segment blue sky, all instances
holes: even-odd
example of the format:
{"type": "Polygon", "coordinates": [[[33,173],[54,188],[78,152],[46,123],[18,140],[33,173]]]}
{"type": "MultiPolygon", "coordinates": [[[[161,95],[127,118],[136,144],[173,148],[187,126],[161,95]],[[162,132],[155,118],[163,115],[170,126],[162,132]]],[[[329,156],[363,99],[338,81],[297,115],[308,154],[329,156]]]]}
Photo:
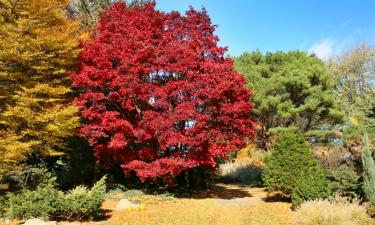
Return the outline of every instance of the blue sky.
{"type": "Polygon", "coordinates": [[[230,55],[238,56],[244,52],[258,49],[264,52],[281,50],[285,51],[299,49],[310,52],[315,52],[321,59],[326,59],[360,43],[375,44],[375,0],[278,0],[231,0],[156,0],[158,9],[165,11],[177,10],[183,13],[191,6],[200,10],[204,5],[214,24],[218,25],[216,33],[219,37],[221,46],[228,46],[230,55]]]}

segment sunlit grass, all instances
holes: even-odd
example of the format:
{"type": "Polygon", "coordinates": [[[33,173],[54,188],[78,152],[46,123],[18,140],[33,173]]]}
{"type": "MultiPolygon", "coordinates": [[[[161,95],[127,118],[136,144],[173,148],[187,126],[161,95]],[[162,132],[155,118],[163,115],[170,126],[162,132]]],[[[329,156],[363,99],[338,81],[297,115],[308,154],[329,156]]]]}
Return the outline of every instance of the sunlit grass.
{"type": "Polygon", "coordinates": [[[210,194],[209,197],[201,196],[195,196],[195,198],[185,198],[179,199],[168,196],[157,196],[149,195],[137,196],[137,202],[147,205],[145,210],[127,210],[110,213],[110,217],[107,225],[263,225],[267,224],[274,225],[280,225],[291,224],[291,217],[292,213],[290,209],[290,204],[283,202],[265,202],[264,198],[266,195],[262,189],[247,189],[250,195],[243,198],[232,198],[228,195],[228,199],[219,199],[210,194]]]}

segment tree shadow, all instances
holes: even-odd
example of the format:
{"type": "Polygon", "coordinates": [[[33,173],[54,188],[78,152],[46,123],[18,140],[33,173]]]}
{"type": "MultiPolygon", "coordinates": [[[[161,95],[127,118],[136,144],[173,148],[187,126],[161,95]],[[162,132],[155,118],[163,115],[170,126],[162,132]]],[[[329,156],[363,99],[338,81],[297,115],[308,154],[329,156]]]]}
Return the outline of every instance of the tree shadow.
{"type": "Polygon", "coordinates": [[[265,201],[266,202],[271,202],[269,203],[276,202],[289,202],[287,203],[291,202],[291,199],[290,198],[286,196],[281,194],[282,193],[275,193],[273,194],[272,194],[264,198],[261,199],[265,201]]]}
{"type": "MultiPolygon", "coordinates": [[[[221,199],[225,199],[229,200],[230,199],[241,198],[252,197],[252,195],[248,192],[239,188],[227,186],[228,185],[209,184],[207,189],[192,189],[188,187],[171,190],[170,189],[167,193],[172,195],[173,197],[180,198],[203,199],[216,198],[221,199]]],[[[157,194],[165,194],[166,192],[162,193],[160,192],[157,194]]]]}

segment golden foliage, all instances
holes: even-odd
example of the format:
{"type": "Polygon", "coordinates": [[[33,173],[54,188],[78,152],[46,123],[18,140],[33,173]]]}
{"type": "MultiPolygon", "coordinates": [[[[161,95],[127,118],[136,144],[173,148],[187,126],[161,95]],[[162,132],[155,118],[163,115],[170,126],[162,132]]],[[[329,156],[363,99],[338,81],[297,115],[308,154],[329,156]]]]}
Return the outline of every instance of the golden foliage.
{"type": "Polygon", "coordinates": [[[254,143],[249,143],[246,147],[240,150],[237,155],[236,162],[243,164],[249,165],[262,168],[264,166],[266,158],[270,153],[263,150],[258,149],[256,144],[254,143]]]}
{"type": "Polygon", "coordinates": [[[0,0],[0,127],[1,131],[0,136],[0,163],[10,165],[26,159],[28,154],[35,153],[45,156],[61,154],[64,149],[64,138],[73,134],[75,129],[78,125],[77,109],[70,105],[70,82],[68,72],[74,69],[79,50],[79,27],[77,23],[69,19],[65,11],[68,1],[64,0],[0,0]]]}
{"type": "Polygon", "coordinates": [[[374,71],[375,67],[375,47],[364,44],[345,52],[334,59],[329,61],[328,62],[327,66],[337,84],[337,92],[339,99],[343,102],[348,115],[352,116],[351,121],[354,125],[362,123],[361,118],[365,115],[359,110],[368,108],[371,104],[372,99],[375,97],[375,86],[373,82],[375,75],[374,71]]]}

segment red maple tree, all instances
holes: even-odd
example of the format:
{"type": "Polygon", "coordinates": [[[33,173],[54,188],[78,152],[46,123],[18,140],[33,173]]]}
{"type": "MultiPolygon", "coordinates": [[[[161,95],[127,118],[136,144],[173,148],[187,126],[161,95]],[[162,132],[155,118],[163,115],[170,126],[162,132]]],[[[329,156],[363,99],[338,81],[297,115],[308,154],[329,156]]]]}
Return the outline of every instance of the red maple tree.
{"type": "Polygon", "coordinates": [[[80,131],[94,148],[98,163],[106,166],[121,165],[126,175],[133,170],[142,181],[148,179],[155,180],[159,178],[170,179],[189,169],[204,166],[215,169],[217,157],[223,157],[243,146],[246,138],[254,136],[254,124],[249,117],[252,107],[249,101],[250,91],[244,87],[245,79],[234,70],[232,60],[223,56],[227,49],[217,46],[218,38],[214,33],[215,28],[205,10],[199,11],[191,9],[183,16],[176,12],[165,13],[155,9],[155,3],[129,7],[122,3],[116,3],[103,13],[91,40],[83,43],[84,48],[80,58],[80,71],[72,74],[73,85],[80,93],[75,102],[80,108],[84,124],[80,131]]]}

